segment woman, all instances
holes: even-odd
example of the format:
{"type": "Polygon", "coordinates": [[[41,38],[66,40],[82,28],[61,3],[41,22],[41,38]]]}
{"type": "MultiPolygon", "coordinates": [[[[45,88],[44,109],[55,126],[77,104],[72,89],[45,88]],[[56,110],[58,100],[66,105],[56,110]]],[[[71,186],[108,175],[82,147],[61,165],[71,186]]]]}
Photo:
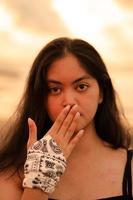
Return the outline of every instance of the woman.
{"type": "Polygon", "coordinates": [[[116,95],[110,78],[103,60],[93,46],[82,40],[78,39],[58,38],[47,44],[41,51],[35,60],[31,69],[24,94],[14,115],[14,119],[5,134],[7,136],[2,141],[0,156],[0,166],[1,172],[0,183],[0,199],[3,200],[9,199],[14,200],[20,199],[25,200],[29,199],[40,200],[52,199],[65,200],[71,200],[114,199],[132,199],[132,182],[131,167],[133,170],[133,164],[131,164],[132,152],[130,149],[131,141],[129,134],[129,130],[123,121],[123,117],[118,108],[116,101],[116,95]]]}

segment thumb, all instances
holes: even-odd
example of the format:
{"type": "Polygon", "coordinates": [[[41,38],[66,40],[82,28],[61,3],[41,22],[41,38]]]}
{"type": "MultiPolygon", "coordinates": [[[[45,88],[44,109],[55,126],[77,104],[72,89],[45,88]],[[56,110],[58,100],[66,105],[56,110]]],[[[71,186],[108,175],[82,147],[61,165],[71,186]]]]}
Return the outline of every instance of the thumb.
{"type": "Polygon", "coordinates": [[[29,136],[27,144],[27,148],[28,148],[34,144],[37,140],[37,127],[34,121],[35,120],[33,120],[30,118],[28,118],[28,122],[29,132],[29,136]]]}

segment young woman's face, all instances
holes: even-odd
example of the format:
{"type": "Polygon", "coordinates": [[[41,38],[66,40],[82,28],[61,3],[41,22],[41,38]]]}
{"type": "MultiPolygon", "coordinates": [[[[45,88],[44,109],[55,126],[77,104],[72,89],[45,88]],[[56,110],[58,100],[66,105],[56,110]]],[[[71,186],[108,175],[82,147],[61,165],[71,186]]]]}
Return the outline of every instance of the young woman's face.
{"type": "Polygon", "coordinates": [[[99,86],[96,80],[89,74],[86,71],[75,56],[71,54],[68,54],[68,55],[53,62],[50,67],[47,74],[47,85],[48,89],[47,106],[47,111],[50,118],[53,122],[54,122],[61,111],[66,105],[71,105],[77,104],[80,115],[79,123],[77,129],[77,130],[86,128],[90,125],[93,125],[94,117],[97,110],[98,104],[102,102],[102,96],[100,92],[99,86]]]}

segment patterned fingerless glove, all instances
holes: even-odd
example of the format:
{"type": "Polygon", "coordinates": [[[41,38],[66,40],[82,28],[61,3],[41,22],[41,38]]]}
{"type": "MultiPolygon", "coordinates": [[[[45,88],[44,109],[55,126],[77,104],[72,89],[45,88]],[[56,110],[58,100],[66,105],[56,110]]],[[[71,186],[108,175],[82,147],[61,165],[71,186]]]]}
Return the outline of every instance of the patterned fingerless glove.
{"type": "Polygon", "coordinates": [[[38,141],[33,144],[28,150],[27,154],[27,158],[24,167],[24,173],[25,177],[23,181],[23,187],[34,188],[39,188],[45,192],[48,193],[52,193],[54,190],[57,183],[60,179],[61,175],[64,173],[66,166],[66,160],[61,150],[58,146],[54,139],[48,134],[38,141]]]}

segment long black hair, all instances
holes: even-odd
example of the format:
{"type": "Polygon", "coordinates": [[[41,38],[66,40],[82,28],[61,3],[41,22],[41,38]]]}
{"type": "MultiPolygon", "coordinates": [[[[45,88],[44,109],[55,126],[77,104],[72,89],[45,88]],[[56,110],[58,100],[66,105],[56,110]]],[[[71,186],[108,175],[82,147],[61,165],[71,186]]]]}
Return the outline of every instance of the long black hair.
{"type": "Polygon", "coordinates": [[[124,148],[128,148],[130,144],[130,139],[128,130],[123,123],[121,119],[122,115],[119,110],[116,101],[116,94],[106,67],[101,57],[94,47],[87,42],[80,39],[61,38],[57,38],[46,45],[40,52],[34,61],[30,71],[26,86],[25,91],[14,115],[14,120],[11,124],[7,130],[6,137],[3,136],[2,143],[0,151],[0,170],[13,166],[17,169],[24,164],[26,157],[26,146],[28,138],[28,129],[27,120],[30,116],[35,122],[37,126],[38,132],[38,139],[42,138],[42,137],[48,130],[51,127],[52,123],[47,113],[46,108],[47,90],[46,77],[49,67],[55,60],[65,56],[68,54],[73,54],[79,61],[82,65],[97,81],[99,85],[101,91],[103,95],[103,100],[101,104],[100,103],[94,119],[95,123],[96,131],[99,137],[110,144],[111,147],[116,149],[121,147],[124,148]]]}

